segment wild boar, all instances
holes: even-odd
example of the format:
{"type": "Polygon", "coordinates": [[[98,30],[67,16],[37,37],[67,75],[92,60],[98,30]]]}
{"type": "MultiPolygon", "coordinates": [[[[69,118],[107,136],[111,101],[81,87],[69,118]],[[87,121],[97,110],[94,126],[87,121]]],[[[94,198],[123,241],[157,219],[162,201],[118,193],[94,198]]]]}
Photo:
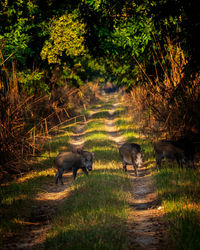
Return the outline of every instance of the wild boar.
{"type": "Polygon", "coordinates": [[[153,145],[156,158],[156,164],[157,170],[160,165],[161,167],[161,162],[164,158],[170,161],[176,160],[176,161],[178,165],[179,166],[183,167],[183,163],[187,162],[186,161],[186,158],[183,150],[179,147],[175,145],[172,141],[162,140],[157,142],[153,145]]]}
{"type": "Polygon", "coordinates": [[[162,140],[162,142],[168,142],[176,147],[181,149],[183,151],[184,157],[184,162],[187,166],[191,168],[195,168],[194,162],[195,148],[194,144],[190,139],[183,137],[181,137],[177,140],[162,140]]]}
{"type": "Polygon", "coordinates": [[[182,149],[184,153],[186,164],[189,166],[187,167],[195,168],[194,161],[195,148],[194,143],[188,138],[182,137],[175,141],[172,141],[172,144],[182,149]]]}
{"type": "Polygon", "coordinates": [[[138,167],[141,167],[143,163],[143,153],[145,153],[141,149],[140,145],[133,143],[125,143],[119,148],[119,152],[122,162],[124,171],[128,171],[127,170],[126,166],[129,165],[133,165],[133,166],[135,170],[135,175],[138,176],[138,167]]]}
{"type": "Polygon", "coordinates": [[[56,179],[55,182],[57,185],[59,179],[62,185],[63,183],[62,176],[64,171],[72,171],[74,179],[76,178],[77,172],[78,169],[82,169],[85,174],[88,175],[87,169],[90,171],[92,171],[92,167],[94,154],[90,152],[81,150],[76,151],[78,152],[62,152],[55,158],[54,162],[57,169],[56,179]]]}

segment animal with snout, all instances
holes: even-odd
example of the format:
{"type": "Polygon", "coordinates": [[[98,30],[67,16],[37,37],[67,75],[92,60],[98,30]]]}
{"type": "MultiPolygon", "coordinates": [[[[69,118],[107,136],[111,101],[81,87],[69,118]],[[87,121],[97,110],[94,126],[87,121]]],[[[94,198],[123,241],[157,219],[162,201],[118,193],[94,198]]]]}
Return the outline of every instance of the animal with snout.
{"type": "Polygon", "coordinates": [[[78,169],[82,169],[85,174],[88,175],[88,173],[87,169],[90,171],[92,171],[92,166],[93,162],[94,154],[90,152],[82,150],[77,150],[77,152],[62,152],[55,158],[54,162],[57,169],[56,178],[55,182],[57,185],[59,179],[60,181],[60,183],[63,184],[62,176],[64,171],[72,171],[74,179],[76,178],[77,172],[78,169]]]}
{"type": "Polygon", "coordinates": [[[183,167],[183,165],[186,161],[186,156],[185,158],[184,150],[179,147],[172,141],[165,140],[161,140],[153,144],[155,154],[156,158],[156,164],[157,170],[160,166],[161,168],[161,163],[164,158],[170,161],[171,161],[175,160],[179,166],[183,167]]]}
{"type": "Polygon", "coordinates": [[[139,145],[135,143],[125,143],[119,148],[119,152],[122,162],[124,171],[128,171],[127,170],[126,166],[129,165],[133,165],[133,166],[135,170],[135,174],[137,177],[138,173],[138,167],[141,167],[143,163],[143,157],[144,151],[142,150],[141,149],[140,145],[139,145]]]}

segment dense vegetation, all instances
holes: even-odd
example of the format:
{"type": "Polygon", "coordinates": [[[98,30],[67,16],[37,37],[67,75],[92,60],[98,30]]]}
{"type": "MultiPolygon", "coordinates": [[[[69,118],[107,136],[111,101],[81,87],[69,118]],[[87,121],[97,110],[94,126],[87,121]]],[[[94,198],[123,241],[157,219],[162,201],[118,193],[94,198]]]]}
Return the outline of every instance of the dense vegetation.
{"type": "Polygon", "coordinates": [[[86,105],[85,101],[94,101],[96,88],[88,82],[101,83],[109,81],[124,87],[131,93],[129,100],[137,109],[142,119],[149,122],[158,131],[164,132],[172,137],[184,134],[199,133],[200,124],[199,99],[200,88],[199,83],[199,51],[197,37],[200,25],[200,21],[197,1],[164,0],[154,1],[145,0],[141,1],[116,1],[102,0],[62,1],[21,0],[13,1],[5,0],[0,2],[0,65],[1,69],[0,78],[0,117],[1,121],[0,164],[3,171],[17,172],[16,163],[22,162],[21,166],[26,164],[25,159],[39,150],[37,146],[37,137],[48,133],[49,128],[77,114],[77,107],[86,105]]]}

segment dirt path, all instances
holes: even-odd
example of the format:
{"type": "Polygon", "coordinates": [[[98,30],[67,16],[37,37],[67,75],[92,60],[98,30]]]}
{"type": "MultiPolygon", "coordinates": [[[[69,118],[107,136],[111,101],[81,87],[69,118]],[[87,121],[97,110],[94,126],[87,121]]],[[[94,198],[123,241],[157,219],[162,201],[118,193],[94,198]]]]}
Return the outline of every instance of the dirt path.
{"type": "MultiPolygon", "coordinates": [[[[165,226],[162,220],[163,214],[164,212],[158,201],[157,193],[153,184],[152,174],[151,168],[148,164],[144,164],[144,166],[138,170],[139,174],[137,178],[136,176],[135,178],[132,166],[128,166],[128,170],[127,172],[131,177],[130,179],[132,188],[131,192],[132,196],[129,202],[132,209],[127,223],[127,232],[129,239],[129,245],[128,249],[167,249],[165,236],[165,226]]],[[[114,123],[114,115],[116,107],[121,104],[116,102],[113,106],[109,112],[110,116],[106,121],[106,129],[110,135],[110,139],[114,141],[118,146],[122,145],[125,141],[124,137],[120,133],[117,129],[114,123]]]]}
{"type": "MultiPolygon", "coordinates": [[[[130,177],[132,188],[131,192],[132,196],[129,202],[131,207],[131,212],[127,224],[127,233],[129,240],[129,245],[128,249],[165,249],[163,244],[164,226],[161,220],[163,212],[157,201],[157,196],[153,184],[150,167],[146,166],[139,169],[139,175],[136,179],[133,172],[133,168],[130,166],[127,173],[131,176],[130,177]]],[[[61,204],[67,197],[73,182],[72,173],[66,173],[63,177],[64,185],[54,185],[48,186],[47,191],[39,194],[36,198],[36,203],[30,218],[30,222],[27,224],[25,232],[17,234],[7,239],[2,249],[14,249],[19,250],[34,249],[45,241],[47,233],[51,227],[51,221],[58,211],[61,204]]],[[[118,131],[114,121],[116,108],[120,103],[117,102],[117,96],[113,95],[116,100],[109,112],[108,118],[105,120],[106,130],[111,141],[112,140],[119,146],[125,142],[123,135],[118,131]]],[[[86,129],[86,123],[81,123],[76,128],[70,142],[72,148],[76,149],[84,146],[83,136],[86,129]]],[[[100,112],[101,106],[99,106],[90,113],[89,120],[95,112],[100,112]]],[[[105,96],[105,103],[110,99],[109,96],[105,96]]]]}
{"type": "Polygon", "coordinates": [[[130,201],[130,206],[133,207],[129,217],[128,224],[128,232],[130,243],[130,250],[133,244],[137,249],[167,249],[165,236],[166,234],[165,230],[166,230],[165,226],[162,220],[163,214],[164,212],[158,201],[157,193],[156,193],[151,174],[151,169],[145,166],[145,167],[139,169],[139,176],[133,179],[132,184],[132,201],[130,201]]]}

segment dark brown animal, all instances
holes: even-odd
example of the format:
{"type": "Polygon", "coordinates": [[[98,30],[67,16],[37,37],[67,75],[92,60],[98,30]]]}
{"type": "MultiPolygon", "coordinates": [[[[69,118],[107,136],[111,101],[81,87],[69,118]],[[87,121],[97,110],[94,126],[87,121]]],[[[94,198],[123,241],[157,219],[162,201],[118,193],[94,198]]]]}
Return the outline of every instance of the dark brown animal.
{"type": "Polygon", "coordinates": [[[90,152],[81,150],[76,151],[78,152],[62,152],[55,158],[54,162],[56,167],[58,171],[57,171],[55,183],[57,184],[59,179],[62,185],[63,183],[62,176],[64,171],[72,171],[74,179],[76,178],[77,172],[78,169],[82,169],[85,174],[88,175],[87,168],[90,172],[92,169],[92,167],[94,154],[90,152]]]}
{"type": "Polygon", "coordinates": [[[143,163],[143,153],[144,153],[141,149],[140,145],[133,143],[125,143],[119,148],[119,152],[122,162],[124,171],[128,171],[127,170],[126,166],[129,165],[133,165],[135,170],[135,174],[137,177],[138,173],[138,167],[141,167],[143,163]]]}
{"type": "Polygon", "coordinates": [[[172,141],[163,140],[155,143],[154,144],[154,150],[156,158],[156,167],[158,168],[161,166],[161,162],[164,158],[170,161],[176,160],[176,161],[178,165],[179,166],[183,167],[183,163],[187,162],[186,161],[186,158],[184,152],[184,150],[172,143],[172,141]]]}

